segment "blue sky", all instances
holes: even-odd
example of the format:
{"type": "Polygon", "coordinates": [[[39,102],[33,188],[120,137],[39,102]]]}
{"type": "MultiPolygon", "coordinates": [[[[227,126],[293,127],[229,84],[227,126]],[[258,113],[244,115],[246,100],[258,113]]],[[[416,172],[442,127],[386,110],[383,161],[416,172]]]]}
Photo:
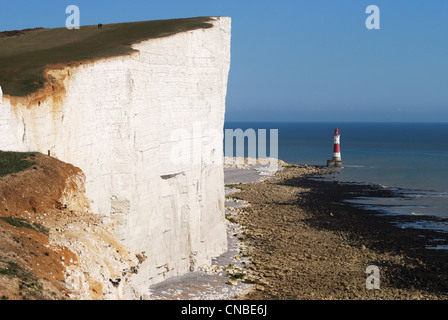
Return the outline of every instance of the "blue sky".
{"type": "Polygon", "coordinates": [[[226,120],[235,121],[435,121],[448,122],[448,1],[444,0],[275,0],[164,0],[152,1],[136,0],[118,1],[112,0],[68,1],[62,0],[16,1],[0,0],[0,30],[8,30],[35,27],[63,27],[67,16],[64,9],[71,4],[79,5],[81,13],[81,25],[202,16],[232,16],[232,62],[228,88],[226,120]],[[369,30],[365,27],[366,7],[373,4],[380,8],[380,30],[369,30]]]}

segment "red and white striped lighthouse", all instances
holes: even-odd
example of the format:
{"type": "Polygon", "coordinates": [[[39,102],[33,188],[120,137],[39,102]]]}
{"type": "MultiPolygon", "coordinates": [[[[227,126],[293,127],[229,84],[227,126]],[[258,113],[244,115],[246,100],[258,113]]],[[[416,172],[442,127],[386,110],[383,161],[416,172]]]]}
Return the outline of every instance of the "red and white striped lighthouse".
{"type": "Polygon", "coordinates": [[[340,150],[340,138],[339,129],[337,128],[335,129],[334,138],[334,143],[333,156],[332,160],[328,160],[327,163],[327,167],[342,167],[341,153],[340,150]]]}

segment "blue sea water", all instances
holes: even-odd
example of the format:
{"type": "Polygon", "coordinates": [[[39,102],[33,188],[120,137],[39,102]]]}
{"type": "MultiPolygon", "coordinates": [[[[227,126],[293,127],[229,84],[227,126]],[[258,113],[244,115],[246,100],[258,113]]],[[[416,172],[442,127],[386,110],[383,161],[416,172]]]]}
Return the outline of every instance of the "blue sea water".
{"type": "MultiPolygon", "coordinates": [[[[413,215],[428,215],[448,218],[448,123],[327,123],[305,122],[225,122],[225,129],[254,129],[256,133],[260,129],[267,129],[267,144],[269,148],[269,129],[278,129],[278,158],[290,163],[294,163],[325,166],[327,160],[332,158],[333,144],[333,134],[336,127],[340,129],[343,168],[337,170],[336,178],[340,181],[378,184],[396,191],[407,196],[406,198],[399,197],[390,199],[361,199],[354,201],[358,204],[381,210],[388,214],[413,215]]],[[[448,225],[442,223],[436,227],[448,232],[448,225]]]]}

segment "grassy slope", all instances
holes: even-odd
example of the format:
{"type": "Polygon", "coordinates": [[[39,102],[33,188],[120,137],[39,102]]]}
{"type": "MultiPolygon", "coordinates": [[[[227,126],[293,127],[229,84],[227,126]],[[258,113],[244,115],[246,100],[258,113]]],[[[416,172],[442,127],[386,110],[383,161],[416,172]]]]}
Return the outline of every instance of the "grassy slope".
{"type": "Polygon", "coordinates": [[[0,151],[0,178],[5,175],[22,171],[35,164],[37,162],[28,161],[27,158],[35,155],[35,153],[29,152],[10,152],[0,151]]]}
{"type": "Polygon", "coordinates": [[[209,17],[150,21],[113,24],[104,24],[101,30],[95,26],[84,26],[79,29],[69,30],[65,28],[45,29],[39,30],[12,38],[0,39],[0,84],[4,94],[15,96],[24,96],[35,91],[44,86],[45,81],[43,74],[45,66],[51,64],[77,62],[97,58],[124,54],[132,50],[130,44],[146,39],[162,37],[180,32],[202,28],[208,28],[212,27],[209,17]]]}

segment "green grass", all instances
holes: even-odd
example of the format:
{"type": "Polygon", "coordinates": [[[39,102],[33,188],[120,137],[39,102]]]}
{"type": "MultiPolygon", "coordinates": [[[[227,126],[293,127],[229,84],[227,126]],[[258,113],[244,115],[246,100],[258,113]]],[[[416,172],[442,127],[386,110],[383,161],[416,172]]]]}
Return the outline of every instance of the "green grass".
{"type": "Polygon", "coordinates": [[[211,17],[197,17],[197,18],[162,20],[112,24],[103,24],[102,30],[95,26],[83,26],[78,29],[59,28],[38,30],[11,38],[0,39],[0,84],[4,94],[15,96],[25,96],[43,87],[45,83],[45,79],[43,75],[44,68],[49,64],[77,62],[96,58],[121,55],[132,51],[131,44],[142,40],[162,37],[185,31],[212,27],[211,17]]]}
{"type": "Polygon", "coordinates": [[[40,287],[37,283],[37,277],[33,274],[22,267],[20,266],[16,263],[12,261],[5,261],[0,259],[0,274],[4,275],[17,277],[22,280],[22,284],[29,288],[32,287],[36,286],[40,287]]]}
{"type": "Polygon", "coordinates": [[[31,152],[18,152],[0,151],[0,177],[4,176],[8,174],[15,173],[22,171],[38,163],[32,161],[28,161],[27,158],[31,156],[35,156],[35,153],[31,152]]]}
{"type": "MultiPolygon", "coordinates": [[[[19,289],[25,291],[25,296],[35,297],[39,298],[41,295],[44,289],[37,276],[20,266],[16,263],[12,261],[7,261],[0,259],[0,275],[3,275],[20,279],[19,289]]],[[[3,295],[0,299],[5,300],[9,298],[3,295]]]]}
{"type": "Polygon", "coordinates": [[[45,227],[38,223],[32,223],[27,220],[22,218],[8,217],[0,217],[0,219],[8,223],[13,226],[18,227],[28,228],[42,233],[47,235],[49,234],[49,230],[45,227]]]}
{"type": "MultiPolygon", "coordinates": [[[[0,261],[0,274],[5,275],[10,275],[17,276],[22,273],[23,273],[23,269],[16,263],[11,261],[4,261],[6,262],[0,261]]],[[[28,273],[25,274],[28,276],[28,273]]]]}

